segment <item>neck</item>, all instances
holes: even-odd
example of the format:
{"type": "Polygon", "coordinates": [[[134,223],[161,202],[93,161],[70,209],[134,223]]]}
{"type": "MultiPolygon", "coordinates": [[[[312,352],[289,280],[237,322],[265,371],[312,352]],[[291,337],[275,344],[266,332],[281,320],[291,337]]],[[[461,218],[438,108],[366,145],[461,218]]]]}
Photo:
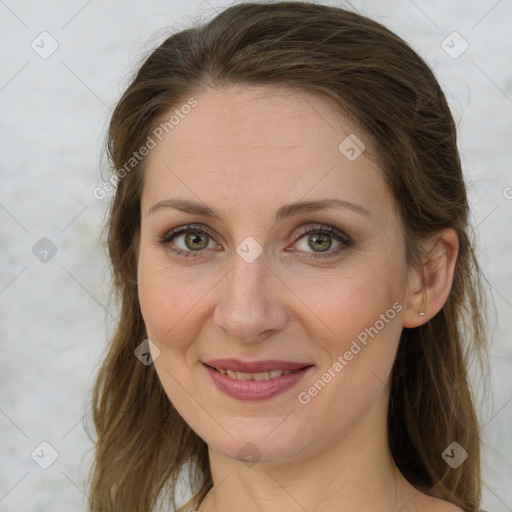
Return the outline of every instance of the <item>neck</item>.
{"type": "Polygon", "coordinates": [[[350,433],[342,433],[340,442],[332,446],[311,447],[308,454],[299,455],[288,461],[248,464],[229,457],[209,447],[210,464],[214,486],[199,508],[199,512],[222,512],[232,510],[243,510],[247,512],[298,512],[324,510],[335,510],[339,512],[377,510],[383,512],[401,510],[414,510],[411,506],[405,506],[420,493],[401,475],[393,460],[388,446],[386,422],[381,419],[386,410],[369,415],[354,427],[350,433]]]}

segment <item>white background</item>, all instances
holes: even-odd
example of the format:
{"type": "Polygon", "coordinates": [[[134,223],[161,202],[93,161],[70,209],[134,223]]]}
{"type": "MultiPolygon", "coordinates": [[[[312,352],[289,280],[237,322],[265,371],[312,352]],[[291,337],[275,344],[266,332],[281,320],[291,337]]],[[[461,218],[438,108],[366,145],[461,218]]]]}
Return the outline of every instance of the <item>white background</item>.
{"type": "MultiPolygon", "coordinates": [[[[211,0],[151,1],[87,0],[32,2],[21,0],[0,0],[0,341],[0,512],[40,511],[65,512],[85,510],[86,476],[91,458],[91,444],[84,429],[92,378],[103,354],[116,307],[109,300],[109,286],[100,233],[108,199],[96,200],[91,192],[101,182],[100,157],[109,114],[143,55],[173,31],[184,28],[196,17],[206,21],[228,4],[211,0]],[[49,32],[59,45],[54,54],[43,60],[30,46],[43,30],[49,32]],[[57,451],[58,457],[48,469],[41,469],[30,455],[45,440],[57,451]],[[31,251],[42,237],[50,238],[58,252],[44,264],[31,251]]],[[[484,508],[493,512],[512,511],[512,271],[512,202],[503,191],[512,186],[511,160],[512,106],[512,0],[468,0],[446,1],[404,0],[382,1],[353,1],[354,8],[391,28],[409,42],[434,69],[458,121],[461,156],[470,191],[475,230],[480,242],[480,258],[496,308],[491,310],[492,400],[482,413],[483,436],[487,439],[484,508]],[[456,50],[467,42],[467,51],[453,59],[440,45],[455,30],[464,38],[447,39],[456,50]]]]}

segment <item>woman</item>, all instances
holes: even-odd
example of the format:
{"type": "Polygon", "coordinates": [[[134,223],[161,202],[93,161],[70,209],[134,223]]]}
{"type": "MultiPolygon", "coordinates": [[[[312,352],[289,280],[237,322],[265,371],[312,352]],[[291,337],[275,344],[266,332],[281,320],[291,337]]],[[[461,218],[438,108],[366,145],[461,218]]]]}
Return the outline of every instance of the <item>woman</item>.
{"type": "Polygon", "coordinates": [[[468,234],[468,203],[457,149],[455,127],[443,93],[429,68],[402,39],[374,21],[343,9],[299,2],[235,4],[207,24],[172,35],[147,58],[113,112],[107,144],[117,186],[108,221],[108,247],[121,309],[119,322],[93,391],[94,419],[97,435],[95,463],[91,471],[90,511],[151,511],[169,497],[174,507],[179,476],[191,484],[192,497],[179,511],[439,511],[480,511],[481,483],[479,426],[467,376],[468,355],[475,353],[485,364],[483,297],[478,266],[468,234]]]}

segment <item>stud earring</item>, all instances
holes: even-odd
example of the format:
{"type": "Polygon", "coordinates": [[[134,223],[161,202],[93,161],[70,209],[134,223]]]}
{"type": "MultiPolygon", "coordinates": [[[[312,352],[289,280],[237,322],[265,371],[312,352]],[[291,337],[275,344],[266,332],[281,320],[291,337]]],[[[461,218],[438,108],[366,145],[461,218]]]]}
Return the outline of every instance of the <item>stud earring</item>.
{"type": "Polygon", "coordinates": [[[425,316],[425,312],[424,311],[420,311],[419,314],[421,316],[425,316]]]}

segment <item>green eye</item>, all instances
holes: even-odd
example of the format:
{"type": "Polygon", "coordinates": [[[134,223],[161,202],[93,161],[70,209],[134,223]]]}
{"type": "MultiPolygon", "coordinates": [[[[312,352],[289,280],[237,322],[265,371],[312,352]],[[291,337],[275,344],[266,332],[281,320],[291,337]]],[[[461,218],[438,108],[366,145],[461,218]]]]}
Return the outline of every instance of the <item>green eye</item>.
{"type": "MultiPolygon", "coordinates": [[[[305,226],[301,231],[295,243],[296,244],[304,238],[307,245],[297,252],[307,252],[310,248],[314,253],[304,257],[314,259],[332,257],[337,255],[346,248],[351,246],[353,242],[349,236],[338,230],[329,226],[317,225],[319,226],[305,226]],[[334,250],[330,250],[334,239],[339,245],[334,250]]],[[[170,251],[182,257],[191,258],[203,257],[204,250],[212,243],[214,247],[218,245],[213,241],[213,234],[202,226],[186,225],[174,229],[169,232],[158,242],[170,251]],[[182,247],[176,246],[176,240],[181,237],[185,237],[181,240],[182,247]]],[[[296,251],[295,248],[290,251],[296,251]]]]}
{"type": "Polygon", "coordinates": [[[313,259],[333,257],[338,254],[344,249],[351,246],[353,243],[352,239],[343,233],[329,226],[319,226],[321,227],[305,226],[302,231],[298,241],[304,238],[307,245],[304,249],[311,248],[316,253],[306,257],[313,259]],[[335,250],[328,251],[332,247],[333,239],[340,244],[335,250]]]}

